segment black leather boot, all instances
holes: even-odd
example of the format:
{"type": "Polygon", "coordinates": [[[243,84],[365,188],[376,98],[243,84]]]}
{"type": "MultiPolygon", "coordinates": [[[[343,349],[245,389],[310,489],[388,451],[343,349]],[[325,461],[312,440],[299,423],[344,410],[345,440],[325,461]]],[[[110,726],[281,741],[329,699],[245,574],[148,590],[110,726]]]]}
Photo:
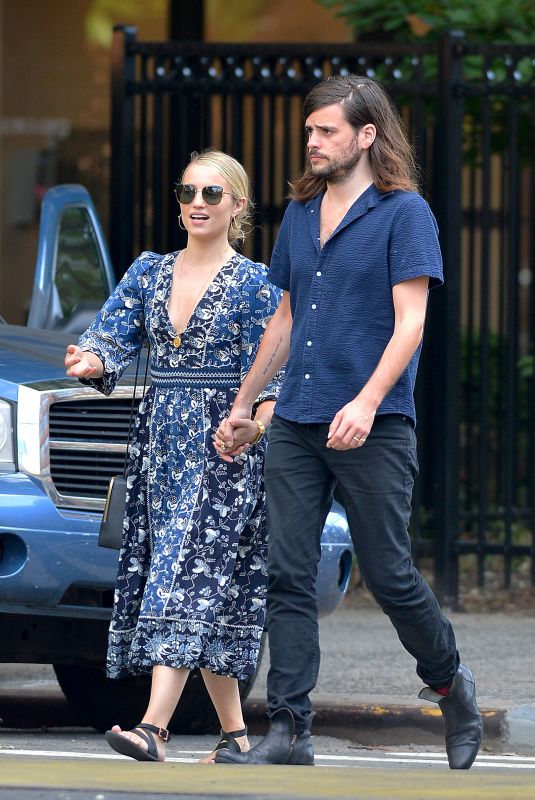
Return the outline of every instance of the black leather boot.
{"type": "Polygon", "coordinates": [[[469,769],[476,758],[481,742],[483,730],[482,718],[476,700],[475,681],[471,670],[461,663],[450,688],[448,695],[442,696],[427,687],[419,693],[419,697],[437,702],[443,715],[448,762],[451,769],[469,769]]]}
{"type": "Polygon", "coordinates": [[[314,765],[314,756],[310,732],[308,729],[298,737],[295,733],[295,725],[292,712],[288,709],[282,708],[272,714],[268,733],[257,745],[247,752],[239,753],[224,749],[218,751],[215,759],[216,763],[249,764],[273,764],[314,765]]]}
{"type": "Polygon", "coordinates": [[[305,730],[302,734],[296,736],[295,739],[293,750],[287,763],[287,765],[314,765],[314,753],[312,740],[312,736],[309,730],[305,730]]]}

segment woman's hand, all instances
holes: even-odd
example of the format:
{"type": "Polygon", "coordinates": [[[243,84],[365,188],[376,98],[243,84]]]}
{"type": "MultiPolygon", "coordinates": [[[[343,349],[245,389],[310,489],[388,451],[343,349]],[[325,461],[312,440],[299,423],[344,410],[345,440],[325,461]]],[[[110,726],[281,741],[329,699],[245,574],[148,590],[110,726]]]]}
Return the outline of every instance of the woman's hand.
{"type": "Polygon", "coordinates": [[[78,346],[72,344],[67,347],[65,358],[66,375],[78,378],[98,378],[102,377],[104,369],[101,360],[93,353],[81,350],[78,346]]]}

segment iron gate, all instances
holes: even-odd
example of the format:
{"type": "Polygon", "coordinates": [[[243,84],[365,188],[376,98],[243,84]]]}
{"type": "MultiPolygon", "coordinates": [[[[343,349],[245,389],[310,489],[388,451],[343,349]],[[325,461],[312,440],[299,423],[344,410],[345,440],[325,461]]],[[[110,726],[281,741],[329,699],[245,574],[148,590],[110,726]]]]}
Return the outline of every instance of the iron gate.
{"type": "Polygon", "coordinates": [[[415,149],[422,176],[422,188],[438,219],[446,274],[446,287],[432,294],[417,390],[420,476],[415,492],[412,533],[415,558],[433,555],[435,590],[450,608],[457,604],[459,565],[473,566],[475,582],[482,586],[489,559],[500,559],[504,585],[508,587],[517,567],[528,565],[535,585],[535,406],[533,348],[535,331],[534,234],[535,227],[534,46],[470,44],[459,34],[449,34],[437,44],[244,45],[192,42],[138,43],[135,28],[119,27],[114,32],[112,91],[111,234],[112,260],[121,275],[136,254],[145,248],[165,253],[183,246],[172,189],[191,152],[210,145],[229,152],[243,163],[252,179],[256,205],[256,223],[245,252],[255,260],[267,262],[285,206],[289,180],[301,171],[305,144],[301,112],[302,99],[312,86],[332,73],[354,72],[381,80],[395,100],[415,149]]]}

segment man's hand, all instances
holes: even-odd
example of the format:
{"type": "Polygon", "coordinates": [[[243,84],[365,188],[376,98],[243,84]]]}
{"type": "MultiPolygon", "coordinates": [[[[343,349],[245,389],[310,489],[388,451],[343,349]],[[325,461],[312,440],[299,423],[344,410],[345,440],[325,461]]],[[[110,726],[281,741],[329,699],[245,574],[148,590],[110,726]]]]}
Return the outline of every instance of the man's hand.
{"type": "Polygon", "coordinates": [[[364,445],[375,419],[375,411],[365,404],[360,395],[343,407],[335,416],[330,426],[328,434],[327,447],[338,450],[355,449],[364,445]]]}
{"type": "Polygon", "coordinates": [[[103,366],[100,360],[95,354],[82,350],[77,346],[72,344],[67,347],[65,358],[66,375],[78,378],[86,378],[90,377],[97,378],[102,376],[103,372],[103,366]],[[100,363],[100,370],[98,365],[100,363]]]}

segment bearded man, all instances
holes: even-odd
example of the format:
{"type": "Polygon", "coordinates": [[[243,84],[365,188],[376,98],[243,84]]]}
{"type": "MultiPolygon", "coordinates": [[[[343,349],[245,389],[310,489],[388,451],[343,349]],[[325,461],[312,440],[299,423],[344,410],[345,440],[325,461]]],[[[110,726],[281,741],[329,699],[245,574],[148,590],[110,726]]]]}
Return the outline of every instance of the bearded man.
{"type": "Polygon", "coordinates": [[[414,391],[429,289],[442,283],[443,274],[436,222],[426,201],[419,195],[412,152],[392,103],[380,85],[365,77],[349,75],[332,77],[314,87],[303,103],[308,152],[305,171],[292,187],[292,195],[273,251],[268,278],[283,290],[283,298],[264,335],[255,361],[239,392],[230,415],[216,432],[216,448],[226,460],[243,451],[243,433],[258,394],[287,360],[285,380],[273,416],[266,459],[265,474],[270,529],[267,616],[271,665],[268,678],[269,733],[246,754],[220,750],[216,762],[312,764],[314,760],[310,729],[313,710],[309,695],[316,683],[320,660],[315,585],[321,533],[335,490],[345,509],[361,572],[372,594],[394,625],[402,645],[416,658],[418,675],[427,686],[419,695],[438,702],[444,718],[448,759],[451,769],[469,769],[477,754],[483,732],[472,673],[460,660],[453,630],[431,590],[412,562],[408,530],[413,485],[417,470],[414,391]]]}

